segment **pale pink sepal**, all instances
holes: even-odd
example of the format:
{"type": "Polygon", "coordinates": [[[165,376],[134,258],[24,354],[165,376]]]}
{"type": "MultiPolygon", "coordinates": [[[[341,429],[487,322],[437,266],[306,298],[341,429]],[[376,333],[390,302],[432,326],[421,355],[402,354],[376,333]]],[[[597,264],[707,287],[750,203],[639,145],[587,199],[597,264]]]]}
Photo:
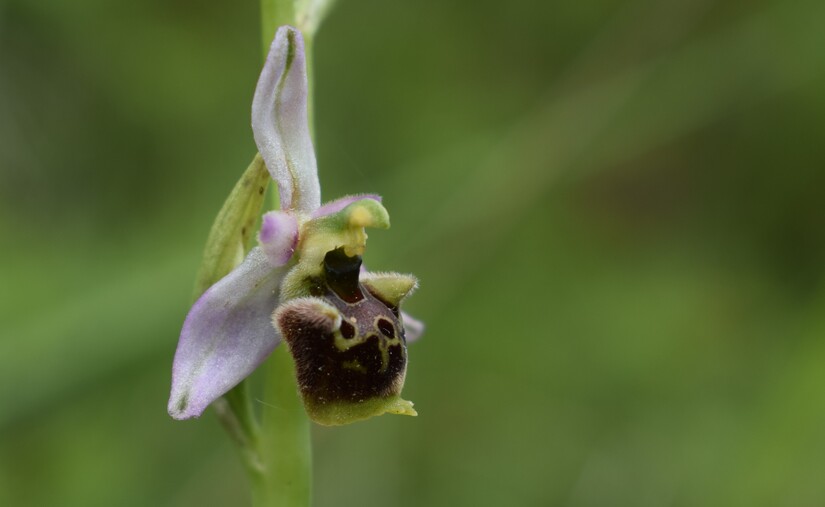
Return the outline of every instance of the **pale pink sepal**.
{"type": "Polygon", "coordinates": [[[408,344],[417,341],[422,335],[426,327],[423,322],[409,315],[409,314],[401,310],[400,314],[402,323],[404,327],[406,341],[408,344]]]}
{"type": "Polygon", "coordinates": [[[280,336],[271,323],[271,315],[278,302],[279,288],[285,269],[273,268],[262,249],[256,246],[248,255],[241,265],[206,291],[192,307],[184,322],[173,365],[172,389],[168,406],[169,414],[176,419],[186,419],[200,416],[206,407],[252,373],[280,342],[280,336]]]}
{"type": "Polygon", "coordinates": [[[315,154],[310,134],[307,112],[307,96],[308,92],[304,43],[301,33],[293,27],[283,25],[277,31],[257,84],[252,105],[252,126],[255,142],[273,179],[277,182],[282,210],[293,209],[309,213],[320,207],[320,191],[315,154]]]}

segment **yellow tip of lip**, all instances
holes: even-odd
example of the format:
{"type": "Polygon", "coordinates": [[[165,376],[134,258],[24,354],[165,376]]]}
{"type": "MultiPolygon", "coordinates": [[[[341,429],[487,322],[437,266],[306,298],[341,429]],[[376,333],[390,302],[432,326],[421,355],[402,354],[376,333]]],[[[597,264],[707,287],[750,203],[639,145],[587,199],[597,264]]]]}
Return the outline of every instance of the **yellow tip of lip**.
{"type": "Polygon", "coordinates": [[[387,413],[399,415],[417,416],[417,413],[413,407],[413,403],[409,401],[405,400],[399,398],[394,404],[387,408],[387,413]]]}

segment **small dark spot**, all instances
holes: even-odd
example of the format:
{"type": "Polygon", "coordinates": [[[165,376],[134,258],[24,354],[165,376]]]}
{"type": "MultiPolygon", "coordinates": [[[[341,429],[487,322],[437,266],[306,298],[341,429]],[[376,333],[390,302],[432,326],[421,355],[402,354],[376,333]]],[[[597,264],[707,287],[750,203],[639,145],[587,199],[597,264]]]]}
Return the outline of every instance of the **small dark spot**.
{"type": "Polygon", "coordinates": [[[324,283],[320,278],[314,277],[310,277],[306,279],[306,283],[312,296],[318,297],[322,296],[325,292],[324,283]]]}
{"type": "Polygon", "coordinates": [[[352,339],[355,335],[355,330],[354,326],[345,320],[341,324],[341,333],[344,338],[348,339],[352,339]]]}
{"type": "Polygon", "coordinates": [[[389,321],[382,318],[378,320],[377,326],[383,335],[389,338],[395,338],[395,332],[393,324],[389,321]]]}
{"type": "Polygon", "coordinates": [[[246,234],[246,228],[244,225],[241,230],[241,233],[244,237],[246,234]]]}
{"type": "Polygon", "coordinates": [[[295,57],[296,47],[295,33],[291,29],[287,33],[288,44],[287,51],[287,57],[284,71],[284,75],[288,73],[295,57]]]}
{"type": "Polygon", "coordinates": [[[178,412],[182,412],[187,408],[188,404],[188,394],[185,394],[180,400],[178,404],[177,403],[177,408],[178,412]]]}
{"type": "Polygon", "coordinates": [[[263,195],[263,194],[265,190],[266,189],[262,186],[260,186],[259,189],[259,195],[263,195]]]}

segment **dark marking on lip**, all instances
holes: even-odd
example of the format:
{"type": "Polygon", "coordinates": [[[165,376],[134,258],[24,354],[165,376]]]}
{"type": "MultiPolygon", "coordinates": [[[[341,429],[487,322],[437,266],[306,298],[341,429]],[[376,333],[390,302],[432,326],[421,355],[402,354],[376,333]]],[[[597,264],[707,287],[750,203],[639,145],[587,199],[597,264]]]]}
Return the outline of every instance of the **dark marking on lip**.
{"type": "Polygon", "coordinates": [[[307,278],[306,281],[309,289],[309,293],[313,296],[317,297],[321,297],[325,294],[326,290],[323,279],[314,277],[310,278],[307,278]]]}
{"type": "Polygon", "coordinates": [[[345,254],[343,246],[327,253],[324,259],[324,272],[328,286],[342,299],[348,303],[355,303],[362,300],[364,297],[360,289],[359,278],[360,269],[362,261],[360,256],[355,256],[351,257],[345,254]]]}
{"type": "Polygon", "coordinates": [[[389,338],[395,338],[395,328],[392,323],[388,320],[383,318],[379,318],[377,323],[377,327],[383,335],[389,338]]]}
{"type": "Polygon", "coordinates": [[[363,298],[353,303],[347,301],[329,286],[324,294],[318,297],[338,310],[341,317],[341,324],[337,331],[331,332],[325,320],[297,312],[283,312],[279,318],[278,324],[295,360],[298,382],[302,395],[307,403],[319,405],[338,402],[360,403],[366,400],[397,395],[403,384],[407,360],[401,323],[387,307],[359,284],[358,289],[363,298]]]}
{"type": "Polygon", "coordinates": [[[341,332],[342,336],[346,339],[352,339],[355,335],[355,330],[354,326],[344,319],[341,324],[341,332]]]}
{"type": "Polygon", "coordinates": [[[331,331],[328,317],[304,313],[299,310],[281,312],[278,318],[278,326],[295,360],[298,383],[302,396],[308,407],[320,408],[332,404],[360,404],[370,400],[398,396],[402,387],[406,371],[407,355],[403,328],[398,315],[398,307],[389,304],[360,283],[361,256],[347,256],[342,246],[326,253],[322,265],[322,273],[305,279],[310,295],[335,308],[340,316],[340,326],[331,331]]]}

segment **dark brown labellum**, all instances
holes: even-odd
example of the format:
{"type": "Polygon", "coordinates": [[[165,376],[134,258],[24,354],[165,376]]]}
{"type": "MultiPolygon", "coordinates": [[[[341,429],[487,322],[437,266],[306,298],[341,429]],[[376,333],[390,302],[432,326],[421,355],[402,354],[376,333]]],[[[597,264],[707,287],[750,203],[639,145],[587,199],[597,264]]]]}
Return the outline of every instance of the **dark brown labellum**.
{"type": "Polygon", "coordinates": [[[327,253],[324,262],[325,293],[316,299],[317,304],[301,303],[285,307],[277,316],[277,322],[295,360],[299,386],[310,414],[320,422],[330,424],[341,423],[325,421],[324,412],[328,409],[338,413],[343,405],[355,406],[377,400],[397,397],[403,385],[407,359],[403,327],[393,309],[376,297],[359,281],[361,257],[347,257],[341,248],[327,253]],[[341,316],[340,326],[333,323],[335,309],[341,316]]]}

